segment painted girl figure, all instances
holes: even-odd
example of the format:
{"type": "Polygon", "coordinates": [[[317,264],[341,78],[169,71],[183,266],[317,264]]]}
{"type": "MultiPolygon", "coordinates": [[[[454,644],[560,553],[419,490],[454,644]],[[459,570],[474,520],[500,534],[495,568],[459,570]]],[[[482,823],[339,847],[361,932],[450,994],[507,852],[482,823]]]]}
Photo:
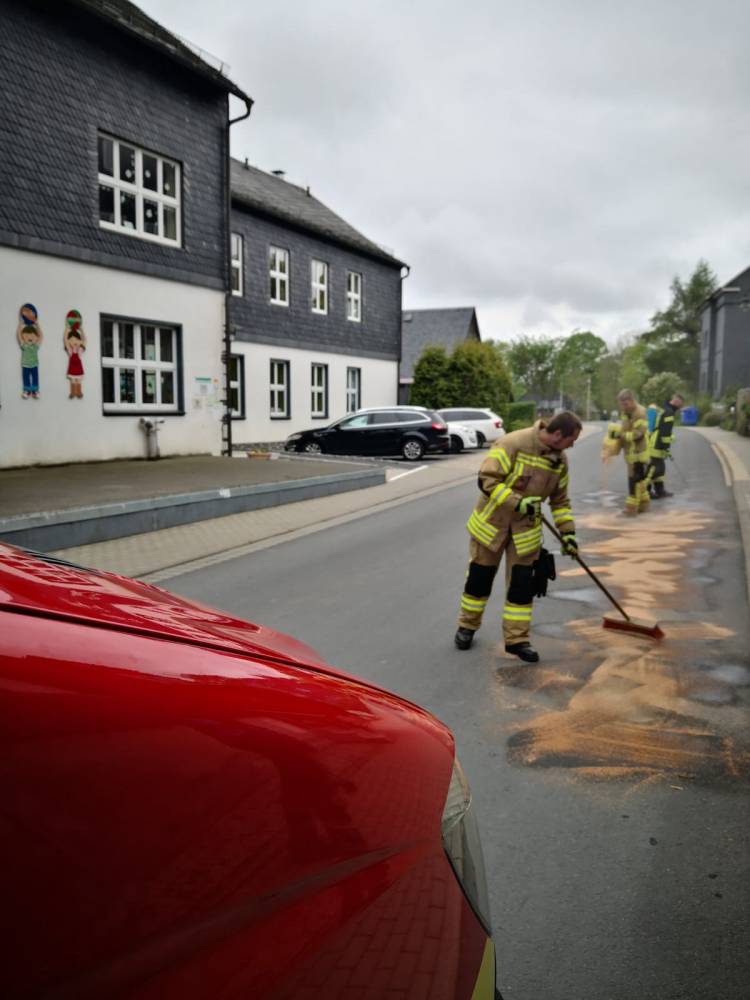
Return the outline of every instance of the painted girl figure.
{"type": "Polygon", "coordinates": [[[31,303],[26,303],[20,309],[20,320],[17,330],[17,338],[21,351],[22,383],[22,399],[39,398],[39,348],[43,340],[43,334],[39,324],[37,310],[31,303]]]}
{"type": "Polygon", "coordinates": [[[83,398],[82,391],[82,382],[84,374],[82,355],[86,348],[86,338],[82,328],[81,314],[76,310],[72,310],[67,314],[64,335],[64,347],[69,357],[67,375],[70,385],[69,398],[83,398]]]}

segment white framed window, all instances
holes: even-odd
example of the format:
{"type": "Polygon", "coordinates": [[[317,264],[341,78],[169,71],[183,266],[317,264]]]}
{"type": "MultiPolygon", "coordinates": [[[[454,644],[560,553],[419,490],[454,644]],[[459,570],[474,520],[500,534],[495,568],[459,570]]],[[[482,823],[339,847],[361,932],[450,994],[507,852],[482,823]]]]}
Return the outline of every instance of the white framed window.
{"type": "Polygon", "coordinates": [[[180,410],[178,377],[179,330],[174,327],[151,324],[140,321],[103,318],[101,325],[102,396],[104,413],[139,412],[176,412],[180,410]]]}
{"type": "Polygon", "coordinates": [[[228,399],[232,418],[242,420],[245,416],[245,390],[244,367],[244,355],[230,355],[228,370],[228,399]]]}
{"type": "Polygon", "coordinates": [[[328,417],[328,367],[326,364],[312,363],[311,368],[311,417],[328,417]]]}
{"type": "Polygon", "coordinates": [[[361,408],[361,369],[356,367],[348,367],[346,379],[346,410],[349,414],[361,408]]]}
{"type": "Polygon", "coordinates": [[[362,312],[362,276],[359,272],[347,271],[346,282],[346,311],[347,319],[356,322],[361,322],[362,312]]]}
{"type": "Polygon", "coordinates": [[[289,251],[271,245],[269,252],[270,303],[289,306],[289,251]]]}
{"type": "Polygon", "coordinates": [[[289,361],[271,359],[270,364],[270,418],[282,419],[290,417],[289,386],[289,361]]]}
{"type": "Polygon", "coordinates": [[[173,246],[181,244],[180,168],[179,163],[104,134],[98,134],[98,147],[99,224],[102,228],[173,246]]]}
{"type": "Polygon", "coordinates": [[[243,296],[243,237],[236,233],[231,233],[231,286],[232,294],[236,296],[243,296]]]}
{"type": "Polygon", "coordinates": [[[311,262],[311,279],[312,311],[315,313],[324,314],[328,314],[328,266],[325,262],[313,259],[311,262]]]}

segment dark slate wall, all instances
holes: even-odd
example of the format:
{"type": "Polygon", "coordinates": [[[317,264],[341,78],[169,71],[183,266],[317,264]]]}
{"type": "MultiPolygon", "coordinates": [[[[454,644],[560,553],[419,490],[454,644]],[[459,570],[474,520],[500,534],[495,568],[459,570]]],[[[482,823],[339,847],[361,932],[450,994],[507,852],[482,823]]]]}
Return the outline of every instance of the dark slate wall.
{"type": "Polygon", "coordinates": [[[242,297],[232,297],[231,320],[236,329],[236,339],[391,360],[397,360],[400,352],[401,298],[400,268],[389,266],[307,234],[295,231],[281,223],[262,218],[235,206],[232,211],[232,231],[241,234],[244,240],[244,293],[242,297]],[[290,257],[290,305],[286,307],[270,304],[268,252],[270,244],[288,250],[290,257]],[[311,311],[311,261],[314,257],[329,264],[329,313],[319,316],[311,311]],[[346,320],[346,270],[359,271],[362,275],[362,323],[346,320]]]}
{"type": "Polygon", "coordinates": [[[63,3],[4,0],[0,6],[0,35],[3,39],[2,100],[0,107],[0,243],[219,288],[225,287],[225,139],[228,96],[151,49],[102,22],[63,3]],[[182,248],[167,247],[98,228],[97,139],[98,129],[180,162],[182,169],[182,248]]]}
{"type": "Polygon", "coordinates": [[[750,385],[750,313],[739,308],[737,295],[737,300],[724,309],[725,317],[722,360],[720,395],[732,386],[742,388],[750,385]]]}

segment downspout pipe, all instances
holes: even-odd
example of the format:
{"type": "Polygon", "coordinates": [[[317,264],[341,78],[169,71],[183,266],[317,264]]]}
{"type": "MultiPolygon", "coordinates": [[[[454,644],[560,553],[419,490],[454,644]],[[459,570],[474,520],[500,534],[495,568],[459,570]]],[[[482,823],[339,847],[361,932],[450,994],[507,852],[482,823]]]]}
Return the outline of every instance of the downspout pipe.
{"type": "Polygon", "coordinates": [[[224,374],[225,392],[223,421],[226,427],[225,445],[221,453],[231,458],[233,453],[232,436],[232,415],[230,393],[230,372],[232,339],[231,306],[232,295],[231,280],[231,175],[230,130],[233,125],[250,117],[253,101],[244,95],[238,95],[245,105],[245,112],[234,118],[228,118],[225,139],[225,313],[223,347],[224,374]]]}
{"type": "Polygon", "coordinates": [[[401,268],[400,278],[401,286],[401,313],[399,319],[400,324],[399,331],[399,352],[397,370],[397,404],[400,404],[400,372],[403,353],[403,283],[410,275],[411,267],[407,264],[403,264],[401,268]]]}

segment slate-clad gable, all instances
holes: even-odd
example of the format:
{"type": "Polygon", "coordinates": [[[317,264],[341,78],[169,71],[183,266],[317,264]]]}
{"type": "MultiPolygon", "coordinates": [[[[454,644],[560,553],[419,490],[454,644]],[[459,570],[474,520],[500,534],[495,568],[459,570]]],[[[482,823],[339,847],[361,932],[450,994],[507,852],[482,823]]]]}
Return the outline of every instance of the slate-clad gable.
{"type": "Polygon", "coordinates": [[[403,313],[402,330],[402,360],[400,368],[400,376],[401,380],[413,378],[414,367],[426,346],[443,346],[449,354],[460,343],[469,340],[481,341],[475,310],[472,306],[459,308],[408,310],[403,313]]]}
{"type": "Polygon", "coordinates": [[[7,0],[0,6],[0,33],[4,40],[2,76],[3,98],[0,152],[0,244],[219,288],[225,287],[224,170],[224,137],[227,115],[227,90],[183,67],[154,47],[143,45],[74,4],[7,0]],[[182,248],[173,248],[100,228],[98,219],[97,134],[100,130],[181,163],[182,179],[182,248]]]}
{"type": "MultiPolygon", "coordinates": [[[[266,186],[263,179],[253,178],[254,197],[259,198],[257,210],[251,197],[238,198],[238,173],[245,173],[247,168],[233,163],[232,186],[232,231],[244,237],[243,296],[231,298],[231,318],[236,340],[395,361],[400,357],[401,271],[403,265],[327,209],[319,202],[305,214],[306,204],[312,201],[302,189],[269,175],[271,183],[266,186]],[[270,304],[268,258],[270,245],[289,251],[290,258],[290,306],[270,304]],[[311,307],[311,260],[325,261],[329,267],[329,314],[313,314],[311,307]],[[346,318],[346,272],[350,270],[362,274],[362,322],[354,322],[346,318]],[[269,202],[263,202],[263,192],[270,192],[269,202]]],[[[263,172],[250,168],[255,176],[263,172]]]]}

